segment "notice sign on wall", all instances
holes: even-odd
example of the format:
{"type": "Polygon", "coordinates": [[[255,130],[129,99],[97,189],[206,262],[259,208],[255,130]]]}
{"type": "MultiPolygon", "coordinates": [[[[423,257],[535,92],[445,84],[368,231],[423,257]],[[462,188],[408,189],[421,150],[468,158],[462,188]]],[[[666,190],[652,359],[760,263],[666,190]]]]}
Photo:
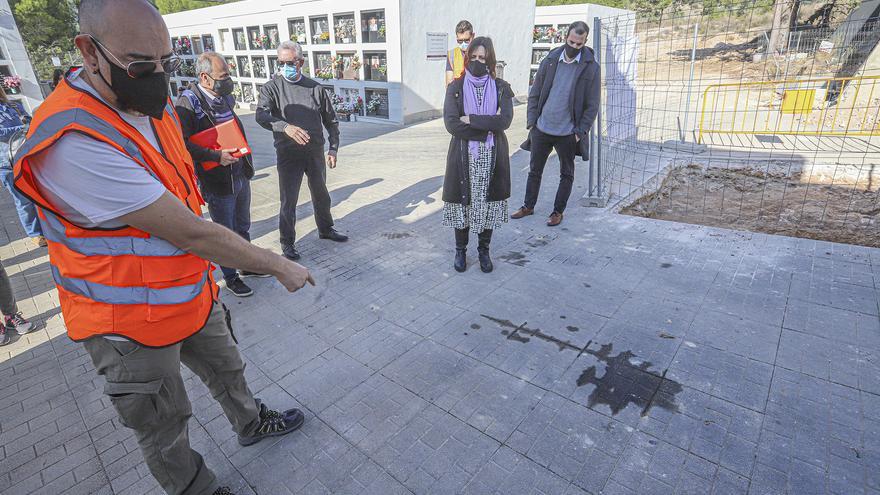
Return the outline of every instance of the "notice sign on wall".
{"type": "Polygon", "coordinates": [[[446,58],[448,43],[448,33],[442,32],[427,32],[427,60],[445,60],[446,58]]]}

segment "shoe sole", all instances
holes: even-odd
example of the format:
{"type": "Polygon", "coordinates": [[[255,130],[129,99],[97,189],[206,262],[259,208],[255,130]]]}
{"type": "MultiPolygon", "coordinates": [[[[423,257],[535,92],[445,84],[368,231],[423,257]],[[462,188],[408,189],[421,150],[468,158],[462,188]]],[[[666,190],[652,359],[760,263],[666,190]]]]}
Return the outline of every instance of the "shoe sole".
{"type": "Polygon", "coordinates": [[[300,412],[299,419],[296,423],[286,430],[271,433],[255,437],[245,438],[239,437],[238,441],[241,446],[251,446],[267,438],[287,435],[288,434],[299,429],[304,424],[305,418],[304,414],[300,412]]]}
{"type": "Polygon", "coordinates": [[[343,243],[348,242],[348,239],[341,240],[329,238],[330,237],[319,237],[320,239],[325,240],[330,240],[334,242],[343,243]]]}
{"type": "Polygon", "coordinates": [[[255,292],[251,291],[248,293],[244,294],[240,294],[233,291],[227,287],[226,290],[236,297],[243,298],[249,297],[253,295],[254,293],[255,292]]]}
{"type": "Polygon", "coordinates": [[[295,256],[282,255],[287,259],[293,261],[298,261],[301,259],[301,255],[298,254],[295,256]]]}

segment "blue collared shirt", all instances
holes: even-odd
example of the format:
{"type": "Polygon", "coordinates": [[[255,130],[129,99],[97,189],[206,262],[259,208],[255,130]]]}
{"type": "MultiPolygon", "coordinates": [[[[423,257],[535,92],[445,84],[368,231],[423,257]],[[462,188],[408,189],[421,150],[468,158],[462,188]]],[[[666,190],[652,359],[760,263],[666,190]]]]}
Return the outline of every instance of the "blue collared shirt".
{"type": "Polygon", "coordinates": [[[570,62],[566,61],[565,56],[565,49],[563,48],[562,52],[561,52],[559,60],[563,63],[579,63],[581,59],[582,52],[579,52],[572,62],[570,62]]]}

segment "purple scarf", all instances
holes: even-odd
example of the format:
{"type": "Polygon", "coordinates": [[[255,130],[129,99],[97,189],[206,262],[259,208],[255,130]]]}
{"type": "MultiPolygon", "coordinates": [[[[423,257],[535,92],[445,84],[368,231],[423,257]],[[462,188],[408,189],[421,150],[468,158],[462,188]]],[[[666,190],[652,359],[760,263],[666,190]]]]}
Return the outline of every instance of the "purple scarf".
{"type": "MultiPolygon", "coordinates": [[[[466,69],[465,73],[463,87],[463,103],[465,115],[496,115],[498,106],[496,84],[495,80],[488,75],[478,78],[473,76],[466,69]],[[477,96],[476,87],[485,87],[483,98],[482,105],[477,105],[477,96]]],[[[469,141],[469,149],[471,156],[477,156],[479,149],[479,141],[469,141]]],[[[494,136],[492,132],[489,132],[485,143],[488,149],[494,148],[494,136]]]]}

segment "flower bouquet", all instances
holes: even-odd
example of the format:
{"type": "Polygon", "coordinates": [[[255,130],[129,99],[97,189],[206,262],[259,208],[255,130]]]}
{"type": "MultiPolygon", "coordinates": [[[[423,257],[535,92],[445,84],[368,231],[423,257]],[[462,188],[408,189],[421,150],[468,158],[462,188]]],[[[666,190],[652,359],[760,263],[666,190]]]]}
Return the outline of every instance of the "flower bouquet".
{"type": "Polygon", "coordinates": [[[6,93],[9,94],[16,94],[20,93],[21,83],[22,85],[22,79],[16,75],[3,77],[2,84],[6,93]]]}
{"type": "Polygon", "coordinates": [[[374,93],[370,98],[369,102],[367,104],[367,110],[368,114],[376,114],[380,108],[382,103],[382,99],[378,94],[374,93]]]}
{"type": "Polygon", "coordinates": [[[316,73],[315,72],[316,77],[325,81],[331,79],[335,78],[335,72],[332,64],[329,66],[321,67],[317,68],[316,73]]]}
{"type": "Polygon", "coordinates": [[[175,47],[175,51],[180,54],[191,54],[191,40],[187,37],[182,37],[178,39],[175,47]]]}

